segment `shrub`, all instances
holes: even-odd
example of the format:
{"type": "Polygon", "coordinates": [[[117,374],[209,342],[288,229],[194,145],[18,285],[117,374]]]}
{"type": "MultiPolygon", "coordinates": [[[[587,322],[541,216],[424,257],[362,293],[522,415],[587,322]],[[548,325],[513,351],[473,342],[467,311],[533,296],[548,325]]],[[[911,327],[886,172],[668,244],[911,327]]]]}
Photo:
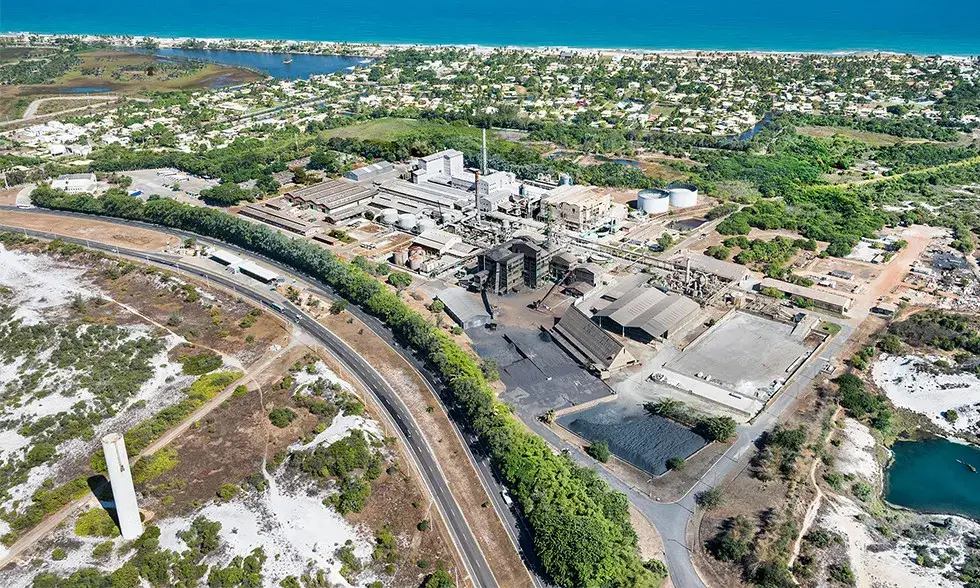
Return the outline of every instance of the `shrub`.
{"type": "Polygon", "coordinates": [[[217,496],[224,501],[228,501],[234,498],[240,492],[240,488],[238,485],[227,483],[221,486],[217,492],[217,496]]]}
{"type": "Polygon", "coordinates": [[[611,454],[607,441],[598,441],[590,444],[586,449],[586,453],[598,461],[605,463],[607,462],[611,454]]]}
{"type": "Polygon", "coordinates": [[[701,419],[695,428],[695,431],[710,442],[726,442],[736,434],[736,423],[731,417],[725,416],[719,417],[708,417],[701,419]]]}
{"type": "Polygon", "coordinates": [[[387,276],[387,283],[399,290],[406,288],[412,284],[412,276],[403,272],[393,272],[387,276]]]}
{"type": "Polygon", "coordinates": [[[111,541],[106,541],[96,545],[92,552],[92,557],[96,559],[103,559],[109,557],[113,550],[115,544],[111,541]]]}
{"type": "Polygon", "coordinates": [[[185,374],[192,375],[203,375],[211,372],[219,368],[223,365],[223,361],[220,355],[211,351],[207,351],[194,355],[186,355],[181,357],[179,361],[182,365],[182,369],[185,374]]]}
{"type": "Polygon", "coordinates": [[[339,314],[346,310],[348,303],[345,299],[338,299],[331,304],[330,311],[331,314],[339,314]]]}
{"type": "Polygon", "coordinates": [[[847,563],[836,564],[831,565],[828,570],[829,576],[834,580],[848,586],[852,586],[856,585],[856,580],[852,570],[847,563]]]}
{"type": "Polygon", "coordinates": [[[141,457],[132,467],[132,474],[134,482],[139,483],[144,483],[158,477],[174,468],[178,465],[177,454],[177,450],[172,448],[166,447],[148,456],[141,457]]]}
{"type": "Polygon", "coordinates": [[[699,492],[695,496],[695,501],[702,509],[709,510],[719,507],[723,501],[723,493],[722,488],[715,487],[699,492]]]}
{"type": "Polygon", "coordinates": [[[958,419],[958,412],[954,409],[948,409],[941,414],[947,422],[951,424],[955,424],[958,419]]]}
{"type": "Polygon", "coordinates": [[[60,561],[66,559],[67,553],[64,548],[59,547],[52,550],[52,559],[56,561],[60,561]]]}
{"type": "Polygon", "coordinates": [[[278,408],[273,410],[269,413],[268,417],[271,423],[278,428],[285,428],[296,418],[296,414],[291,409],[285,408],[278,408]]]}
{"type": "MultiPolygon", "coordinates": [[[[75,534],[78,536],[114,537],[119,535],[119,531],[111,516],[102,507],[96,507],[88,510],[80,515],[76,520],[74,527],[75,534]]],[[[110,541],[110,550],[112,545],[110,541]]]]}
{"type": "Polygon", "coordinates": [[[424,532],[424,531],[428,530],[429,526],[429,521],[427,520],[421,520],[417,525],[417,529],[424,532]]]}
{"type": "Polygon", "coordinates": [[[682,470],[686,464],[686,460],[682,457],[677,456],[669,458],[666,462],[666,467],[670,470],[682,470]]]}

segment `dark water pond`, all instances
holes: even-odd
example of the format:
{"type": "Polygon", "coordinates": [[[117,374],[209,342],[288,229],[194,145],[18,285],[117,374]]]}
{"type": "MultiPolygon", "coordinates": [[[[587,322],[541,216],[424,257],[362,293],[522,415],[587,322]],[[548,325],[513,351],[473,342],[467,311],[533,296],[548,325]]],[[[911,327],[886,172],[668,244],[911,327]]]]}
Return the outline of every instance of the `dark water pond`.
{"type": "Polygon", "coordinates": [[[233,66],[244,67],[264,72],[275,78],[286,79],[306,79],[315,74],[326,74],[368,65],[374,61],[363,57],[351,56],[297,54],[267,53],[244,51],[170,48],[161,48],[153,51],[153,54],[166,58],[179,59],[188,59],[233,66]],[[283,63],[288,59],[290,63],[283,63]]]}

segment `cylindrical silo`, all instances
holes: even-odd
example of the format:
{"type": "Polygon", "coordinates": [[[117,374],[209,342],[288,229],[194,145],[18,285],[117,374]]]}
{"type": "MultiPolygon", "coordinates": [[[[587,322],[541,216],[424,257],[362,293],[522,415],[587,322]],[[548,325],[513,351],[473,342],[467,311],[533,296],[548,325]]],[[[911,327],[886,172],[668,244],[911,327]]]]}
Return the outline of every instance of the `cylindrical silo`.
{"type": "Polygon", "coordinates": [[[427,217],[419,218],[418,224],[418,228],[420,232],[429,229],[436,228],[436,221],[432,219],[427,217]]]}
{"type": "Polygon", "coordinates": [[[637,205],[637,209],[647,214],[661,214],[669,211],[670,195],[666,190],[653,189],[640,191],[638,195],[637,205]]]}
{"type": "Polygon", "coordinates": [[[143,532],[143,528],[136,496],[131,474],[129,461],[123,436],[117,433],[111,433],[102,438],[102,443],[116,511],[122,537],[127,540],[137,539],[143,532]]]}
{"type": "Polygon", "coordinates": [[[697,187],[691,184],[686,184],[676,183],[668,186],[668,190],[670,195],[670,205],[679,208],[686,208],[696,206],[697,202],[698,192],[697,187]]]}
{"type": "Polygon", "coordinates": [[[396,223],[397,227],[406,231],[412,231],[418,224],[418,216],[409,213],[399,214],[396,223]]]}
{"type": "Polygon", "coordinates": [[[389,208],[382,210],[381,217],[382,222],[391,225],[395,224],[398,220],[399,214],[397,210],[393,208],[389,208]]]}

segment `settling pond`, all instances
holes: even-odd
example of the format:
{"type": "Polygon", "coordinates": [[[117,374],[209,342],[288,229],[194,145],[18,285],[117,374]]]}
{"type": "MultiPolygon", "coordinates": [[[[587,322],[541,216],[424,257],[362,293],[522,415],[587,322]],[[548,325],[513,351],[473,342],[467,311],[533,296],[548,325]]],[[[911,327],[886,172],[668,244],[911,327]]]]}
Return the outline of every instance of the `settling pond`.
{"type": "Polygon", "coordinates": [[[673,457],[688,457],[706,445],[707,441],[689,429],[662,417],[650,414],[640,406],[630,407],[614,402],[597,405],[582,411],[563,415],[557,419],[558,424],[590,442],[606,441],[611,452],[618,457],[652,475],[660,475],[667,471],[666,461],[673,457]]]}
{"type": "Polygon", "coordinates": [[[888,502],[926,513],[953,514],[980,520],[980,473],[972,472],[965,463],[980,468],[980,447],[951,442],[945,439],[930,439],[919,441],[898,441],[893,446],[894,459],[886,474],[885,496],[888,502]]]}

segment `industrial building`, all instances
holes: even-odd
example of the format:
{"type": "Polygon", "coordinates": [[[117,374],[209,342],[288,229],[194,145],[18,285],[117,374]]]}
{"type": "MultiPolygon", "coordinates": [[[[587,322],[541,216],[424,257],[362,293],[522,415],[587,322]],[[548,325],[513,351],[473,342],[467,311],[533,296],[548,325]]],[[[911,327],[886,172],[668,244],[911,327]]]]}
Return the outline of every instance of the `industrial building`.
{"type": "Polygon", "coordinates": [[[52,181],[51,186],[54,189],[63,190],[69,194],[92,193],[97,189],[97,181],[95,173],[77,173],[75,174],[65,174],[52,181]]]}
{"type": "Polygon", "coordinates": [[[555,252],[527,238],[516,238],[478,254],[478,270],[482,277],[484,286],[495,294],[503,294],[520,289],[525,286],[532,289],[538,288],[549,282],[552,275],[550,261],[555,252]]]}
{"type": "Polygon", "coordinates": [[[386,179],[394,177],[398,172],[393,164],[387,161],[380,161],[375,163],[351,170],[344,174],[344,178],[357,182],[372,182],[384,178],[386,179]]]}
{"type": "Polygon", "coordinates": [[[412,174],[412,183],[433,182],[451,184],[455,182],[459,183],[462,187],[471,188],[475,179],[465,174],[463,153],[453,149],[448,149],[418,159],[417,168],[412,174]]]}
{"type": "Polygon", "coordinates": [[[553,340],[572,357],[585,366],[594,368],[601,374],[634,364],[636,360],[622,344],[591,320],[585,313],[575,306],[571,306],[551,331],[553,340]]]}
{"type": "Polygon", "coordinates": [[[249,260],[245,259],[226,251],[218,249],[213,249],[210,254],[210,258],[219,263],[228,267],[233,271],[244,274],[265,284],[269,284],[280,280],[280,276],[272,271],[268,270],[249,260]]]}
{"type": "Polygon", "coordinates": [[[316,226],[310,223],[294,217],[273,207],[255,204],[249,204],[239,211],[238,215],[260,221],[271,226],[282,229],[306,237],[312,235],[316,230],[316,226]]]}
{"type": "Polygon", "coordinates": [[[330,180],[288,192],[283,196],[294,205],[318,210],[335,218],[343,217],[346,213],[350,213],[348,217],[363,213],[367,204],[377,195],[378,191],[374,187],[343,179],[339,180],[330,180]]]}
{"type": "Polygon", "coordinates": [[[561,222],[569,229],[577,231],[587,231],[597,227],[605,221],[611,208],[611,193],[596,192],[593,188],[565,184],[554,189],[541,199],[542,215],[550,215],[552,220],[561,222]]]}
{"type": "Polygon", "coordinates": [[[478,298],[459,287],[450,287],[438,293],[435,298],[444,303],[447,313],[461,328],[466,329],[483,326],[491,321],[491,316],[478,298]]]}
{"type": "Polygon", "coordinates": [[[739,284],[752,275],[745,266],[738,264],[721,260],[702,254],[687,252],[671,258],[670,262],[677,268],[687,271],[695,271],[710,274],[723,281],[739,284]]]}
{"type": "Polygon", "coordinates": [[[841,314],[845,314],[853,299],[843,295],[825,292],[814,288],[802,286],[770,278],[764,278],[759,285],[759,289],[771,288],[791,297],[797,297],[810,302],[813,306],[841,314]]]}
{"type": "Polygon", "coordinates": [[[414,239],[413,244],[423,248],[427,253],[439,255],[444,255],[463,243],[462,238],[459,236],[440,229],[426,229],[420,233],[420,235],[414,239]]]}
{"type": "Polygon", "coordinates": [[[653,287],[639,287],[624,293],[611,303],[600,310],[596,314],[602,327],[620,335],[645,343],[665,338],[672,332],[683,325],[700,310],[700,304],[679,294],[667,293],[653,287]]]}

